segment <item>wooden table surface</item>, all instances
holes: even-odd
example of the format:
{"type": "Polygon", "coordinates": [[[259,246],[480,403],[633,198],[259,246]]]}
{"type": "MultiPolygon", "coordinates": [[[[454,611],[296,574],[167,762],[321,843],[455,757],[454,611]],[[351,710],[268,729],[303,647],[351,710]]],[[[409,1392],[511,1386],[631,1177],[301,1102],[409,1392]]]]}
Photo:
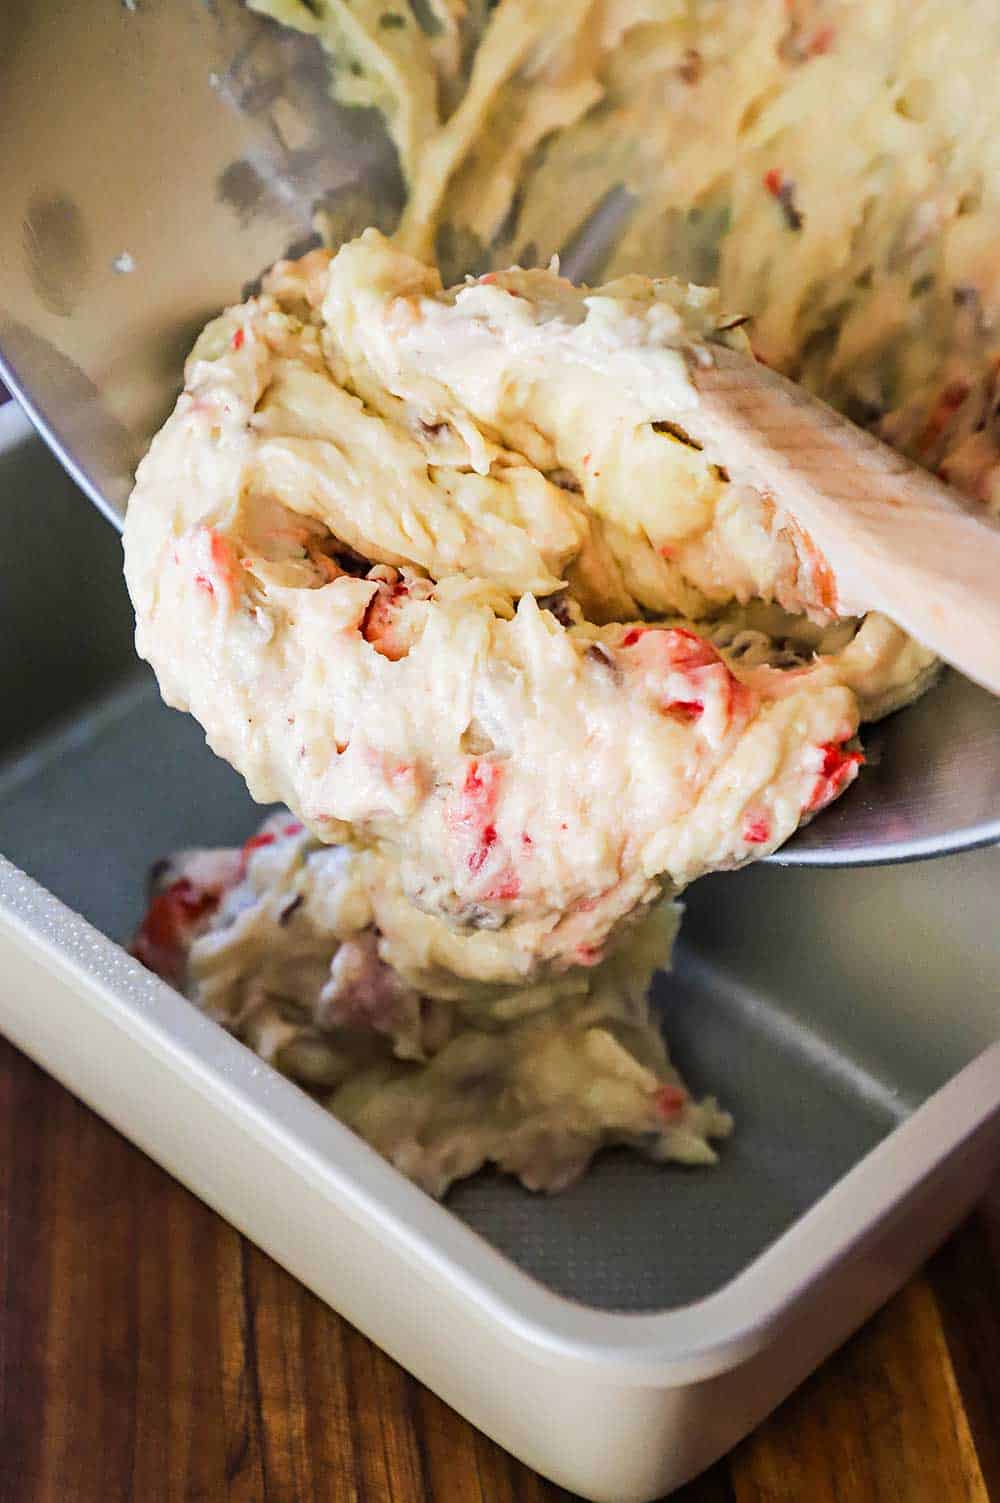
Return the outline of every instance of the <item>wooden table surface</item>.
{"type": "MultiPolygon", "coordinates": [[[[0,1043],[0,1503],[181,1503],[567,1503],[570,1495],[534,1475],[487,1440],[11,1046],[0,1043]]],[[[681,1503],[981,1503],[1000,1498],[1000,1188],[909,1286],[728,1458],[673,1497],[681,1503]]]]}

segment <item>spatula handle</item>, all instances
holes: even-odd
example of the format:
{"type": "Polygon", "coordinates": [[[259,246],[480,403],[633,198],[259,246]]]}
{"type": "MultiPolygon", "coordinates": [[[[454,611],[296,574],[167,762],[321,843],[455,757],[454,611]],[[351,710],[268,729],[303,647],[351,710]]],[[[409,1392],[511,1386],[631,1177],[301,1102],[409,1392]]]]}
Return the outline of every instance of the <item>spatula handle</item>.
{"type": "Polygon", "coordinates": [[[700,398],[697,419],[687,425],[708,443],[713,433],[725,433],[726,466],[732,476],[767,490],[805,528],[834,571],[843,608],[852,614],[872,608],[883,612],[943,659],[995,693],[1000,694],[1000,526],[986,512],[782,376],[746,356],[720,346],[711,348],[712,363],[692,363],[691,376],[700,398]]]}

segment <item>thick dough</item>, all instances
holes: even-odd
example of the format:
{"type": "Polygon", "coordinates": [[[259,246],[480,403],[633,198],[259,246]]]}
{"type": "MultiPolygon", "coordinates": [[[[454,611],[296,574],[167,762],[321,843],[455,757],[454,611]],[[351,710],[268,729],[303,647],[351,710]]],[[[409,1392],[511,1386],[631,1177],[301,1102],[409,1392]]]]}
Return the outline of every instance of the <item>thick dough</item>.
{"type": "Polygon", "coordinates": [[[655,413],[691,401],[683,356],[719,322],[706,294],[633,278],[586,297],[552,273],[519,274],[442,293],[435,275],[371,231],[337,256],[277,267],[263,295],[209,325],[187,364],[185,393],[140,467],[125,527],[126,574],[138,618],[137,648],[154,666],[166,701],[195,713],[215,750],[238,767],[258,800],[285,802],[325,841],[371,844],[396,862],[401,889],[415,907],[478,933],[482,974],[512,982],[601,957],[623,919],[709,870],[732,867],[773,849],[850,782],[862,757],[849,746],[863,716],[905,701],[925,683],[933,661],[888,623],[872,617],[839,650],[776,667],[712,645],[717,625],[642,619],[659,601],[633,581],[629,559],[652,554],[656,516],[711,555],[716,609],[742,607],[747,559],[760,565],[762,607],[777,596],[832,616],[783,528],[721,524],[762,502],[747,486],[730,504],[724,478],[706,499],[701,455],[656,426],[655,413]],[[524,372],[567,350],[558,399],[524,372]],[[596,463],[592,490],[581,445],[588,430],[596,463]]]}
{"type": "Polygon", "coordinates": [[[135,953],[264,1058],[295,1080],[429,1192],[442,1196],[453,1181],[493,1162],[533,1190],[558,1191],[580,1175],[602,1145],[625,1144],[656,1160],[696,1165],[715,1162],[711,1140],[726,1136],[732,1123],[712,1099],[694,1102],[671,1066],[646,994],[654,967],[667,964],[680,910],[670,903],[653,910],[631,933],[627,947],[612,959],[533,987],[492,986],[439,968],[437,938],[451,962],[456,938],[440,923],[397,901],[392,868],[374,853],[322,845],[285,813],[270,818],[242,850],[187,852],[161,864],[151,902],[135,943],[135,953]]]}

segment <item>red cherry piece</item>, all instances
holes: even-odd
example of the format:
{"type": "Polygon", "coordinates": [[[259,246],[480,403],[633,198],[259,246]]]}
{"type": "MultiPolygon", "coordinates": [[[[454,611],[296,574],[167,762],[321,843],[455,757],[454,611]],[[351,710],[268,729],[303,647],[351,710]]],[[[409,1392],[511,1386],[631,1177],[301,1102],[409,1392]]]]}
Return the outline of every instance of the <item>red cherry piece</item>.
{"type": "Polygon", "coordinates": [[[742,831],[743,839],[747,844],[765,844],[771,839],[771,822],[765,814],[748,814],[744,820],[742,831]]]}
{"type": "Polygon", "coordinates": [[[704,705],[702,701],[696,700],[676,700],[664,706],[663,713],[675,719],[687,722],[692,722],[698,719],[704,712],[704,705]]]}
{"type": "Polygon", "coordinates": [[[832,802],[855,777],[858,769],[864,762],[864,754],[859,751],[845,751],[842,746],[835,743],[827,743],[818,748],[823,754],[820,771],[803,812],[815,812],[832,802]]]}
{"type": "Polygon", "coordinates": [[[486,825],[483,830],[479,843],[468,859],[469,870],[475,874],[479,872],[486,862],[491,851],[498,841],[497,832],[494,825],[486,825]]]}
{"type": "Polygon", "coordinates": [[[199,890],[187,878],[182,878],[152,899],[133,943],[132,953],[143,965],[174,985],[182,978],[187,936],[196,922],[214,910],[219,898],[214,894],[199,890]]]}
{"type": "Polygon", "coordinates": [[[484,901],[493,902],[500,902],[513,901],[520,895],[521,887],[520,880],[513,871],[508,871],[501,880],[484,894],[484,901]]]}
{"type": "Polygon", "coordinates": [[[667,1084],[660,1087],[654,1095],[654,1105],[658,1116],[665,1122],[669,1122],[677,1118],[682,1112],[688,1100],[687,1093],[680,1087],[671,1084],[667,1084]]]}

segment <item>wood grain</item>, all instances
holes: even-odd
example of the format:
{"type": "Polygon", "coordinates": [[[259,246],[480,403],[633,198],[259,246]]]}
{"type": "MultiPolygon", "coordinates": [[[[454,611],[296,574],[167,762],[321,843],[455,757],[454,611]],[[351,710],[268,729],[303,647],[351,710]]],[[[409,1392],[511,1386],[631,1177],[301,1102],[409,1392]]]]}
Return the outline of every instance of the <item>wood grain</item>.
{"type": "MultiPolygon", "coordinates": [[[[570,1495],[537,1477],[481,1435],[21,1055],[0,1040],[0,1503],[441,1503],[566,1503],[570,1495]]],[[[923,1273],[726,1460],[673,1496],[681,1503],[985,1503],[1000,1498],[1000,1194],[957,1234],[923,1273]]]]}

